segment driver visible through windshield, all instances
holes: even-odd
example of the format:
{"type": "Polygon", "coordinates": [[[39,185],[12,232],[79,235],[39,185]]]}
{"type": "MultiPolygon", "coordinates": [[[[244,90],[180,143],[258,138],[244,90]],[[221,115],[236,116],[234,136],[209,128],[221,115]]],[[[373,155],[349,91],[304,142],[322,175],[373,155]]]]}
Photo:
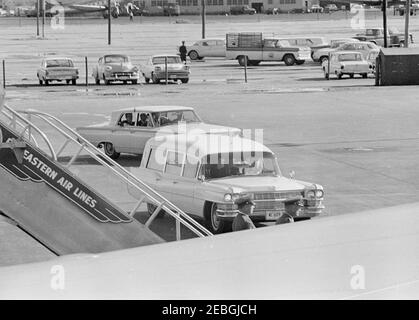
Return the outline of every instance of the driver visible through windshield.
{"type": "Polygon", "coordinates": [[[202,160],[201,172],[200,174],[205,176],[205,179],[213,179],[244,176],[278,176],[280,173],[275,157],[272,153],[266,152],[232,152],[228,153],[224,153],[212,154],[205,156],[202,160]]]}

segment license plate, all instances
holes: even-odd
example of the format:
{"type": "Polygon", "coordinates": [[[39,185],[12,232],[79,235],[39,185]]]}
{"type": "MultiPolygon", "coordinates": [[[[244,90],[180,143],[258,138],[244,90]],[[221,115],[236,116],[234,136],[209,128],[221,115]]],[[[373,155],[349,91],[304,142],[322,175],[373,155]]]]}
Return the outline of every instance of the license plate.
{"type": "Polygon", "coordinates": [[[266,220],[277,220],[279,218],[280,214],[278,211],[267,211],[266,214],[266,220]]]}

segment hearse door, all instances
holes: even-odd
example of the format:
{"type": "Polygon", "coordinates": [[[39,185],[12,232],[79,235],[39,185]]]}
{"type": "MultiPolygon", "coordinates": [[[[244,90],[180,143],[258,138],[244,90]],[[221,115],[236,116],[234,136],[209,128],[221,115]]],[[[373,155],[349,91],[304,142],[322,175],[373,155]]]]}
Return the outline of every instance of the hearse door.
{"type": "Polygon", "coordinates": [[[168,160],[166,164],[166,172],[165,179],[167,183],[167,188],[170,189],[170,193],[169,199],[184,212],[194,214],[193,206],[194,192],[195,186],[197,182],[196,178],[198,165],[198,161],[193,160],[181,153],[178,153],[178,160],[176,167],[169,162],[175,160],[174,153],[168,152],[168,160]]]}
{"type": "Polygon", "coordinates": [[[278,59],[278,50],[276,47],[277,40],[273,39],[264,39],[263,45],[263,49],[262,60],[265,61],[277,61],[278,59]]]}

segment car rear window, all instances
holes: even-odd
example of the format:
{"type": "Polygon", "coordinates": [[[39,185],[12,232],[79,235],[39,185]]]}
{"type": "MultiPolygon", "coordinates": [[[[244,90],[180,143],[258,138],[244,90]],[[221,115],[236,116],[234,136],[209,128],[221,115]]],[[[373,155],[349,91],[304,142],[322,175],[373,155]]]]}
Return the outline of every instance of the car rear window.
{"type": "Polygon", "coordinates": [[[361,61],[362,59],[361,55],[356,53],[349,53],[347,54],[343,54],[339,55],[338,60],[341,61],[361,61]]]}
{"type": "Polygon", "coordinates": [[[73,67],[73,63],[71,60],[67,59],[54,59],[52,60],[47,60],[46,62],[46,66],[49,67],[73,67]]]}
{"type": "Polygon", "coordinates": [[[106,56],[105,59],[105,63],[119,63],[128,62],[128,57],[124,56],[106,56]]]}

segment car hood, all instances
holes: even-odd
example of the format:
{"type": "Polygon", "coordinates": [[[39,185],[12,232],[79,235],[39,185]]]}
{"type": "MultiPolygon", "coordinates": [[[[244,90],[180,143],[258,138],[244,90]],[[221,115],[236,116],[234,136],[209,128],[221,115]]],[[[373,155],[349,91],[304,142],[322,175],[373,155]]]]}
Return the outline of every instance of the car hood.
{"type": "Polygon", "coordinates": [[[131,63],[122,64],[118,63],[109,63],[105,65],[108,66],[112,67],[112,70],[110,71],[117,72],[128,72],[133,71],[134,67],[131,63]]]}
{"type": "Polygon", "coordinates": [[[200,123],[180,123],[172,125],[161,127],[156,134],[157,135],[162,134],[166,135],[172,133],[176,134],[179,133],[184,133],[181,131],[186,130],[190,134],[200,134],[205,133],[205,134],[209,133],[214,134],[223,134],[230,133],[234,135],[241,134],[241,129],[233,127],[230,127],[199,122],[200,123]]]}
{"type": "Polygon", "coordinates": [[[253,192],[265,192],[288,191],[302,191],[305,189],[306,185],[300,181],[295,180],[287,178],[280,176],[242,176],[240,177],[236,177],[207,180],[208,183],[219,186],[224,187],[232,193],[253,192]]]}

